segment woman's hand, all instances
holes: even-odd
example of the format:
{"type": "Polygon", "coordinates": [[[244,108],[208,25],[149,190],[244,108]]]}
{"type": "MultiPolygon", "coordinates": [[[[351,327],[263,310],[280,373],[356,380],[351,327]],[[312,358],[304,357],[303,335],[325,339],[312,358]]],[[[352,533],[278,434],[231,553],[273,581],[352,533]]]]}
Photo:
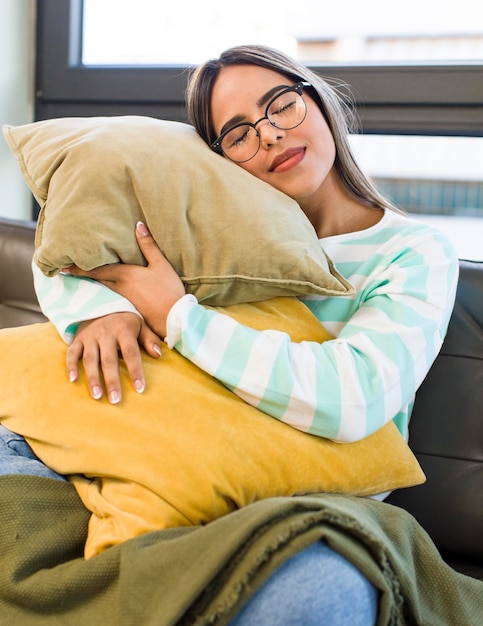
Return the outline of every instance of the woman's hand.
{"type": "Polygon", "coordinates": [[[114,291],[128,299],[142,315],[149,326],[158,336],[164,338],[166,334],[166,323],[168,314],[173,305],[186,294],[183,283],[150,234],[146,226],[139,221],[136,227],[136,236],[140,249],[147,261],[147,267],[124,264],[115,264],[103,266],[87,272],[74,267],[64,270],[73,275],[88,277],[102,283],[114,291]]]}
{"type": "Polygon", "coordinates": [[[144,318],[145,322],[134,313],[117,313],[82,323],[67,354],[67,370],[70,381],[78,378],[78,362],[82,358],[92,397],[98,398],[102,396],[101,369],[110,403],[117,403],[121,397],[121,391],[118,362],[118,353],[124,358],[134,388],[141,392],[145,386],[139,344],[152,356],[160,356],[160,337],[165,338],[167,318],[170,309],[186,293],[183,283],[157,245],[144,224],[138,223],[136,227],[136,237],[141,250],[147,261],[147,267],[123,264],[107,265],[87,272],[75,267],[64,269],[67,274],[91,278],[105,285],[131,301],[144,318]]]}
{"type": "Polygon", "coordinates": [[[137,314],[129,312],[112,314],[81,323],[73,341],[67,350],[66,365],[69,380],[73,382],[79,378],[78,363],[82,359],[86,378],[91,395],[95,399],[100,399],[103,394],[103,379],[109,402],[116,404],[121,400],[122,394],[119,371],[119,354],[124,360],[134,388],[139,394],[144,391],[145,383],[140,350],[140,344],[151,357],[158,358],[161,354],[160,339],[137,314]]]}

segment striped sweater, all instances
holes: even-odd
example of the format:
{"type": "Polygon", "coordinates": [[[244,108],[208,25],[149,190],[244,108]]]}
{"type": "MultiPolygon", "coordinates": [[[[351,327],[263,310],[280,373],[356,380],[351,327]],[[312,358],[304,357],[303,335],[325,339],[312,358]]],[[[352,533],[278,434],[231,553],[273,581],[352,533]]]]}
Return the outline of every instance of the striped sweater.
{"type": "MultiPolygon", "coordinates": [[[[305,303],[335,338],[322,344],[311,342],[293,343],[287,334],[277,331],[255,331],[220,313],[204,308],[189,294],[175,304],[168,317],[167,344],[215,377],[247,402],[268,414],[300,430],[341,442],[354,441],[365,437],[392,419],[405,437],[415,393],[440,350],[454,302],[458,272],[458,261],[452,246],[440,231],[388,210],[380,222],[367,230],[322,239],[321,244],[338,269],[357,289],[353,297],[302,297],[305,303]]],[[[93,281],[62,275],[47,279],[34,265],[35,286],[41,306],[67,342],[71,341],[79,322],[117,311],[136,311],[125,299],[93,281]]]]}

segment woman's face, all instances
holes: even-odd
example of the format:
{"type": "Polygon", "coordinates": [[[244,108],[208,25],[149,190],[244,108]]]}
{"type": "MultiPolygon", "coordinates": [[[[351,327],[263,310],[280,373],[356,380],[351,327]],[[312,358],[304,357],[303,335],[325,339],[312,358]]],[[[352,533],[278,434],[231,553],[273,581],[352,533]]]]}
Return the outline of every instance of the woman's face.
{"type": "MultiPolygon", "coordinates": [[[[293,198],[303,206],[305,202],[309,202],[322,187],[333,166],[336,152],[333,137],[322,113],[312,98],[304,90],[303,97],[307,105],[307,114],[303,122],[296,128],[289,130],[281,130],[269,124],[266,119],[256,126],[261,139],[259,152],[250,160],[239,164],[239,166],[293,198]]],[[[223,128],[240,121],[255,123],[264,115],[267,102],[264,96],[278,86],[282,89],[295,83],[275,71],[250,65],[223,67],[214,85],[211,104],[211,111],[215,131],[219,136],[223,128]]]]}

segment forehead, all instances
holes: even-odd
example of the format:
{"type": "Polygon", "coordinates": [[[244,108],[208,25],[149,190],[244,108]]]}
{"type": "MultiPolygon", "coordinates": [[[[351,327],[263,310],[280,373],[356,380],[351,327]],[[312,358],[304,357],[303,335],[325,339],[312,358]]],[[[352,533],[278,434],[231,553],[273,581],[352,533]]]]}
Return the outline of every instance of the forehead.
{"type": "Polygon", "coordinates": [[[256,66],[246,65],[225,67],[221,70],[214,84],[211,100],[211,114],[214,127],[218,131],[225,122],[234,116],[244,116],[249,117],[258,113],[259,109],[264,107],[257,104],[262,96],[274,87],[293,83],[282,74],[272,70],[256,66]]]}

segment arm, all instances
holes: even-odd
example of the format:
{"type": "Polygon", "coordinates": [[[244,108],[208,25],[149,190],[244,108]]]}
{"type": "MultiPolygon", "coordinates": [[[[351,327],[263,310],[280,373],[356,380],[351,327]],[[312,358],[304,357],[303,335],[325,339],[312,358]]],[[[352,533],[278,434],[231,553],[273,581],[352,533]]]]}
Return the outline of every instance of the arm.
{"type": "Polygon", "coordinates": [[[35,289],[42,311],[56,327],[59,333],[69,346],[66,356],[66,367],[69,380],[74,381],[79,377],[78,363],[82,358],[86,377],[92,397],[98,400],[103,394],[103,380],[110,402],[116,404],[121,398],[118,358],[119,352],[123,357],[134,387],[140,393],[144,390],[145,384],[139,345],[143,346],[147,353],[154,358],[159,357],[161,353],[159,337],[151,331],[136,308],[125,298],[100,283],[80,277],[63,274],[58,274],[51,278],[45,276],[34,262],[32,266],[35,289]]]}
{"type": "Polygon", "coordinates": [[[66,343],[71,344],[81,323],[115,313],[128,312],[133,313],[142,318],[140,314],[128,300],[100,283],[80,277],[60,273],[52,277],[46,277],[33,261],[32,269],[36,294],[41,308],[44,314],[55,326],[66,343]]]}
{"type": "Polygon", "coordinates": [[[168,344],[257,408],[301,430],[342,442],[354,441],[370,434],[392,419],[405,436],[415,392],[441,347],[454,300],[458,262],[450,246],[430,234],[412,234],[413,229],[408,229],[408,234],[393,237],[395,244],[379,246],[380,252],[376,254],[370,244],[367,255],[354,271],[354,277],[362,275],[355,298],[327,298],[323,300],[307,300],[307,305],[337,339],[320,344],[312,342],[293,343],[286,334],[274,331],[258,332],[238,323],[227,316],[199,305],[193,296],[181,297],[181,292],[166,301],[166,293],[174,293],[169,285],[173,271],[150,236],[138,240],[144,255],[150,261],[147,268],[132,266],[108,266],[89,273],[92,277],[107,284],[133,302],[149,324],[168,344]]]}
{"type": "Polygon", "coordinates": [[[372,254],[365,266],[374,265],[354,299],[329,298],[324,301],[307,300],[307,304],[337,338],[320,345],[312,342],[294,343],[283,333],[253,331],[216,312],[207,310],[195,302],[184,299],[174,306],[168,318],[168,344],[225,384],[246,401],[273,416],[301,430],[343,442],[353,441],[365,437],[393,418],[405,436],[415,393],[440,349],[454,301],[458,261],[449,247],[433,237],[417,237],[419,249],[406,247],[404,253],[388,255],[382,264],[379,255],[372,254]]]}

